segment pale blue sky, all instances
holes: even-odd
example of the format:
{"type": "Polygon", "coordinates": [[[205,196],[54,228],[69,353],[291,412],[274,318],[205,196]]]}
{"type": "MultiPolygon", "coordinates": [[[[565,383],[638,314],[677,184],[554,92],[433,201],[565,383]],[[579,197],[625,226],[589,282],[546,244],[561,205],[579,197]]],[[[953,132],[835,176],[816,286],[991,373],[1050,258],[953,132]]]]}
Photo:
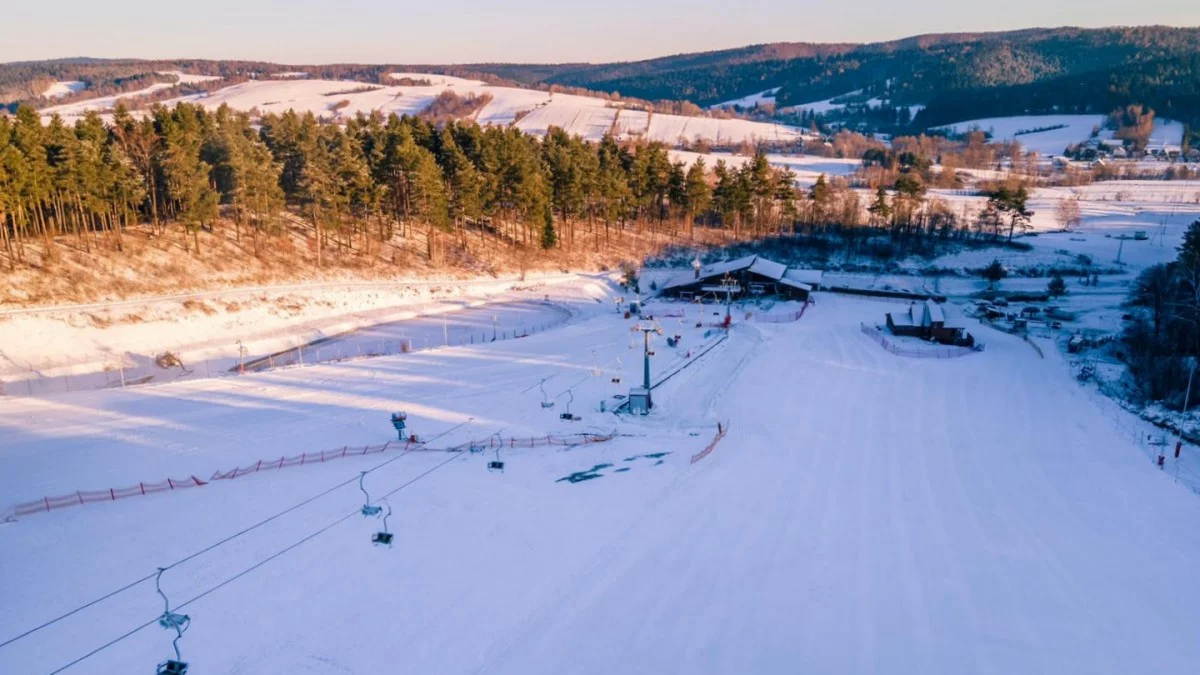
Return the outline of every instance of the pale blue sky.
{"type": "Polygon", "coordinates": [[[627,60],[776,41],[849,42],[875,41],[931,32],[1000,30],[1036,26],[1093,26],[1145,24],[1200,25],[1200,0],[1007,0],[993,3],[976,0],[857,0],[850,2],[767,0],[601,0],[583,3],[566,0],[397,0],[203,0],[188,2],[165,0],[14,0],[0,12],[0,62],[74,56],[161,58],[237,58],[289,63],[367,62],[410,63],[456,63],[490,61],[562,62],[627,60]]]}

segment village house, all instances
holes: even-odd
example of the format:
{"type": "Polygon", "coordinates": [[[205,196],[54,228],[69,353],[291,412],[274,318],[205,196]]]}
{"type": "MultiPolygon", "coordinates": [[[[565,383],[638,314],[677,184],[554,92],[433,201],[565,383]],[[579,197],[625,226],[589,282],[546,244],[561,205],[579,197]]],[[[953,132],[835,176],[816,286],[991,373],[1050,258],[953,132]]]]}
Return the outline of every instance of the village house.
{"type": "Polygon", "coordinates": [[[974,339],[957,320],[948,321],[944,307],[931,299],[917,303],[912,303],[905,310],[887,313],[887,327],[895,336],[907,336],[936,341],[942,344],[970,347],[974,345],[974,339]]]}

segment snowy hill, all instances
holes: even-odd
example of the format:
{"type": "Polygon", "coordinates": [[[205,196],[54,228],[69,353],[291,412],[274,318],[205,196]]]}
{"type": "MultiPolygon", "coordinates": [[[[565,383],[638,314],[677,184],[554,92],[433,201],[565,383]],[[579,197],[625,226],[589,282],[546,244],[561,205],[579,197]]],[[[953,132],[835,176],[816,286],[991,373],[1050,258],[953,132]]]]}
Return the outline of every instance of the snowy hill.
{"type": "Polygon", "coordinates": [[[250,466],[249,475],[196,487],[34,514],[0,526],[6,573],[0,579],[2,641],[124,586],[129,587],[0,649],[0,672],[49,672],[83,657],[73,671],[99,674],[147,672],[173,652],[152,575],[159,566],[171,608],[192,618],[179,647],[195,671],[321,673],[419,672],[424,673],[793,673],[801,662],[815,672],[963,673],[1186,672],[1200,657],[1200,641],[1186,639],[1199,605],[1200,499],[1154,466],[1075,382],[1052,349],[1044,360],[1021,339],[972,325],[988,349],[955,360],[923,359],[890,354],[860,331],[897,305],[823,294],[795,324],[760,324],[738,318],[727,339],[714,343],[708,308],[651,304],[665,328],[684,337],[678,349],[655,340],[651,375],[657,382],[681,362],[695,361],[655,390],[656,411],[647,418],[615,417],[598,409],[640,379],[640,344],[607,301],[556,330],[522,339],[175,385],[8,401],[0,409],[0,490],[16,497],[99,488],[250,466]],[[399,408],[430,446],[258,471],[253,468],[308,451],[378,447],[395,436],[387,416],[399,408]],[[619,434],[607,442],[465,451],[466,444],[603,430],[619,434]],[[365,498],[391,509],[392,549],[369,541],[386,523],[358,514],[365,498]],[[726,419],[729,434],[694,463],[726,419]],[[580,422],[559,419],[569,403],[580,422]]]}
{"type": "MultiPolygon", "coordinates": [[[[731,145],[745,141],[790,142],[802,138],[801,130],[783,125],[738,119],[722,119],[650,113],[599,98],[526,89],[488,85],[483,82],[446,76],[404,72],[392,74],[395,79],[431,82],[427,85],[369,85],[353,81],[290,78],[277,80],[252,80],[207,93],[165,101],[166,106],[182,101],[198,103],[213,110],[223,104],[239,110],[267,113],[294,110],[338,120],[360,113],[418,115],[443,91],[450,90],[461,95],[489,95],[493,98],[473,119],[483,125],[514,124],[526,133],[543,134],[553,125],[589,140],[598,140],[611,131],[623,137],[638,137],[673,144],[703,140],[711,143],[731,145]]],[[[115,105],[117,99],[150,93],[173,85],[160,83],[139,91],[43,109],[42,114],[59,114],[69,122],[89,110],[106,110],[115,105]]]]}
{"type": "MultiPolygon", "coordinates": [[[[1105,115],[1032,115],[971,120],[938,127],[956,134],[976,129],[990,132],[994,141],[1016,140],[1027,150],[1035,151],[1044,156],[1062,154],[1068,145],[1084,142],[1090,138],[1093,130],[1104,125],[1105,115]],[[1048,129],[1034,133],[1023,133],[1037,129],[1048,129]]],[[[1149,145],[1180,144],[1184,131],[1183,123],[1156,118],[1149,145]]],[[[1112,130],[1101,128],[1099,138],[1112,138],[1112,130]]]]}

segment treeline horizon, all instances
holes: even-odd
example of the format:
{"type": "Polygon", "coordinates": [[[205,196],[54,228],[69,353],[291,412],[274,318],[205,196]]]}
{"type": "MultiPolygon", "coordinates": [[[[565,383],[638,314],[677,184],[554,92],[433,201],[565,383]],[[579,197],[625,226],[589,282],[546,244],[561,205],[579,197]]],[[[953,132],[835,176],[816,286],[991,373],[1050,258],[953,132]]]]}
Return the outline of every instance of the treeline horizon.
{"type": "Polygon", "coordinates": [[[691,238],[697,226],[726,231],[734,238],[834,227],[849,228],[851,249],[875,234],[891,236],[900,251],[923,250],[919,238],[1011,237],[1014,226],[1002,227],[995,208],[956,210],[939,198],[926,199],[926,189],[938,179],[928,155],[945,149],[925,138],[905,140],[905,151],[867,161],[888,166],[867,167],[875,193],[869,205],[845,180],[820,177],[810,189],[797,188],[792,171],[771,166],[761,151],[734,166],[718,159],[710,168],[701,158],[690,165],[671,159],[667,145],[658,142],[619,141],[609,135],[594,143],[553,128],[542,138],[515,129],[415,117],[356,116],[342,125],[324,123],[310,113],[285,112],[255,118],[224,106],[214,111],[182,102],[171,109],[158,104],[140,118],[120,106],[108,125],[93,111],[69,126],[56,116],[44,123],[36,111],[23,106],[13,118],[0,117],[0,235],[10,270],[26,262],[25,247],[32,242],[53,243],[66,235],[86,252],[97,246],[122,251],[125,228],[147,224],[161,235],[176,234],[185,249],[200,249],[199,233],[232,221],[236,240],[248,237],[255,256],[262,242],[300,221],[311,235],[319,267],[328,247],[350,252],[418,233],[424,236],[428,261],[437,264],[446,246],[467,243],[468,235],[533,256],[538,250],[600,248],[629,229],[691,238]]]}

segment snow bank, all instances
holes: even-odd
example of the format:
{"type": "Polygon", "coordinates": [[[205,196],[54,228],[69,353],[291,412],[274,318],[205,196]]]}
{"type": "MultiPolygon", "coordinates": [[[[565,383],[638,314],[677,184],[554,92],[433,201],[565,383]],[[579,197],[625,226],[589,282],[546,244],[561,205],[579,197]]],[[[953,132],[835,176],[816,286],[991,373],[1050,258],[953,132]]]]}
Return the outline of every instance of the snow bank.
{"type": "MultiPolygon", "coordinates": [[[[74,376],[73,388],[83,388],[81,377],[90,373],[135,368],[167,350],[177,354],[186,365],[210,359],[253,358],[319,339],[372,325],[465,310],[493,303],[518,302],[561,287],[586,298],[588,278],[569,275],[530,275],[525,283],[511,277],[470,282],[436,281],[299,285],[195,294],[108,304],[0,313],[0,342],[8,345],[0,356],[0,381],[19,394],[26,388],[16,384],[30,378],[59,380],[74,376]],[[182,321],[188,330],[179,330],[182,321]]],[[[509,331],[523,322],[525,312],[508,313],[496,326],[509,331]]],[[[540,317],[536,323],[546,323],[550,318],[540,317]]]]}

